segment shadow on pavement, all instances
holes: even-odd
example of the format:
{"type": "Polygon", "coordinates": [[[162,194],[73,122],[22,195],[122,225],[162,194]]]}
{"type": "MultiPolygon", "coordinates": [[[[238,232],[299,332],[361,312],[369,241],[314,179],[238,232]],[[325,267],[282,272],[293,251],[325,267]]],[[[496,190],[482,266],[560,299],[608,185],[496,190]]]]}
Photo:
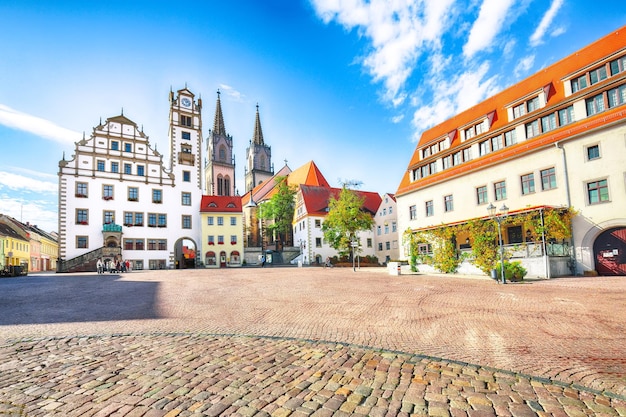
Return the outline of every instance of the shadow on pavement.
{"type": "Polygon", "coordinates": [[[145,319],[159,318],[155,307],[158,283],[146,282],[120,281],[120,276],[115,274],[105,274],[101,275],[61,275],[4,279],[0,280],[0,325],[32,324],[145,319]]]}

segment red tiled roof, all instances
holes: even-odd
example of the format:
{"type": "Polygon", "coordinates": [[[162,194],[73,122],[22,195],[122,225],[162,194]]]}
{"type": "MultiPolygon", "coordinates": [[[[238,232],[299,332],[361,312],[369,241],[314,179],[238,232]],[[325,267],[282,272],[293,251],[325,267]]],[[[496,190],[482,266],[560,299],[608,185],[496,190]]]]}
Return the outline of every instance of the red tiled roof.
{"type": "MultiPolygon", "coordinates": [[[[325,216],[328,212],[328,204],[331,197],[337,199],[341,192],[342,188],[335,188],[316,186],[304,185],[300,185],[303,200],[306,210],[309,215],[318,215],[325,216]]],[[[377,211],[382,201],[380,195],[374,192],[367,192],[355,190],[355,191],[359,197],[364,198],[363,210],[370,212],[373,216],[377,211]]]]}
{"type": "Polygon", "coordinates": [[[242,212],[242,198],[239,196],[223,196],[203,195],[201,201],[200,212],[242,212]]]}

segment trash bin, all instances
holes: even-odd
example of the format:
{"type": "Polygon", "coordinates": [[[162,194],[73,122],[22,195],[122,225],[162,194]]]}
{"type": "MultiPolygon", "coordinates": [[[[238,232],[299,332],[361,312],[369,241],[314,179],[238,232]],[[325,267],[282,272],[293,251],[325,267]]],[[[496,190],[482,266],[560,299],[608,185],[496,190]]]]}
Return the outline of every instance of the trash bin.
{"type": "Polygon", "coordinates": [[[496,269],[492,269],[491,272],[491,278],[495,280],[497,280],[497,273],[496,269]]]}

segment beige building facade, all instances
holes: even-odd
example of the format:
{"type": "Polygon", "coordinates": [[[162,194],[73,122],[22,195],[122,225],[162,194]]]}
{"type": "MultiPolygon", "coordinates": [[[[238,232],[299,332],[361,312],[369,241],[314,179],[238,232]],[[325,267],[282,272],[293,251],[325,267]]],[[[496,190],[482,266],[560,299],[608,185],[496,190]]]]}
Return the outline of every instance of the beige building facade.
{"type": "MultiPolygon", "coordinates": [[[[529,276],[548,277],[575,274],[626,275],[626,263],[626,154],[626,28],[622,28],[477,105],[424,132],[397,191],[398,225],[401,233],[426,231],[444,226],[457,226],[477,220],[492,221],[487,209],[491,205],[508,209],[507,221],[502,224],[503,243],[511,260],[518,260],[526,267],[529,276]],[[547,212],[574,212],[570,228],[571,236],[566,239],[551,239],[537,236],[539,228],[528,227],[528,215],[542,221],[547,212]]],[[[467,262],[461,263],[460,272],[482,274],[471,262],[472,238],[461,233],[453,237],[459,253],[468,252],[467,262]]],[[[407,258],[410,248],[402,245],[400,257],[407,258]]],[[[424,252],[432,252],[432,246],[424,244],[424,252]]]]}

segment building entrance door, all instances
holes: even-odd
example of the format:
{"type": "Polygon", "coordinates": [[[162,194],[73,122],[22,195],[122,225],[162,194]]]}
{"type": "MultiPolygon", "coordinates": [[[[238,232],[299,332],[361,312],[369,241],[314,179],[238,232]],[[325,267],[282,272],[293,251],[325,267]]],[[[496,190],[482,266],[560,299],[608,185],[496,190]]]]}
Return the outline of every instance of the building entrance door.
{"type": "Polygon", "coordinates": [[[595,266],[599,275],[622,276],[626,275],[626,227],[608,229],[598,236],[594,244],[595,266]]]}

